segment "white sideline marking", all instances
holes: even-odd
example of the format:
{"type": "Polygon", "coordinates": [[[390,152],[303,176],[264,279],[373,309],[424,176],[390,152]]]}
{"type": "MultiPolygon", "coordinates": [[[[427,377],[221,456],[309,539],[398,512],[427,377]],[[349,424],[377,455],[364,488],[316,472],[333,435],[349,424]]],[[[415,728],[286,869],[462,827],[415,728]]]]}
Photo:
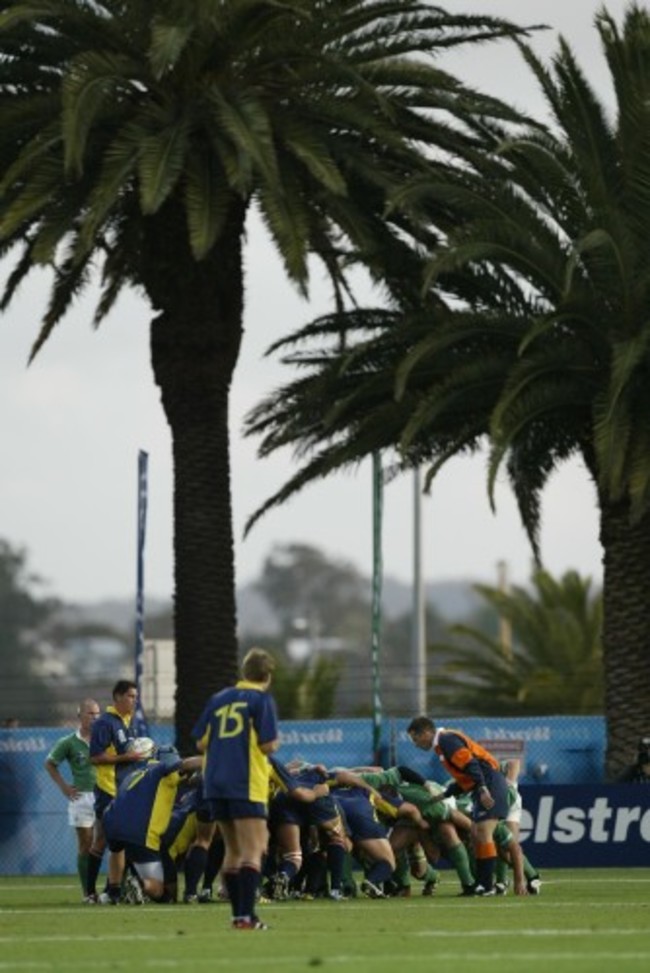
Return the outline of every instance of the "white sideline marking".
{"type": "Polygon", "coordinates": [[[32,935],[28,937],[23,935],[9,936],[0,936],[0,943],[8,943],[25,942],[29,943],[70,942],[78,943],[100,941],[106,942],[113,941],[159,941],[163,939],[178,939],[177,935],[162,936],[151,934],[130,934],[96,935],[89,934],[87,935],[32,935]]]}
{"type": "MultiPolygon", "coordinates": [[[[584,901],[561,900],[555,901],[548,897],[536,896],[521,897],[512,896],[488,899],[474,898],[413,899],[404,902],[404,909],[433,910],[437,913],[450,909],[457,913],[459,909],[481,910],[493,908],[510,911],[531,908],[538,910],[565,910],[572,907],[584,907],[584,901]]],[[[188,917],[215,913],[211,907],[191,908],[184,904],[170,905],[147,904],[140,906],[122,905],[112,909],[100,906],[88,906],[80,903],[52,908],[45,906],[36,908],[24,907],[0,907],[0,916],[21,915],[78,915],[83,912],[95,914],[93,910],[100,909],[103,915],[123,915],[125,908],[131,914],[135,911],[146,913],[148,918],[156,917],[167,919],[173,914],[176,918],[180,914],[188,917]]],[[[340,908],[346,912],[376,909],[380,915],[384,903],[395,901],[390,899],[384,900],[357,899],[340,903],[326,902],[321,905],[317,902],[274,903],[264,907],[264,915],[276,916],[288,908],[304,909],[306,913],[314,911],[328,911],[333,916],[340,908]]],[[[590,902],[588,907],[592,910],[629,909],[631,905],[642,905],[640,900],[634,904],[627,901],[602,903],[590,902]]]]}
{"type": "MultiPolygon", "coordinates": [[[[638,952],[599,952],[567,951],[541,954],[535,953],[515,952],[511,950],[492,952],[477,951],[472,952],[456,950],[436,953],[436,961],[455,963],[465,960],[481,963],[490,960],[509,963],[520,962],[578,961],[588,958],[590,962],[609,961],[621,962],[627,960],[647,963],[650,956],[650,951],[638,952]]],[[[275,955],[267,957],[249,957],[245,956],[192,958],[192,967],[229,968],[235,969],[269,967],[276,969],[296,965],[304,969],[307,955],[275,955]]],[[[141,962],[142,968],[187,970],[187,958],[171,959],[152,959],[141,962]]],[[[14,961],[10,963],[0,962],[0,970],[56,969],[53,962],[14,961]]],[[[327,964],[344,964],[367,963],[369,957],[364,954],[349,954],[335,955],[327,954],[327,964]]],[[[93,960],[92,969],[131,969],[131,962],[127,957],[122,961],[114,958],[105,960],[93,960]]],[[[423,958],[421,954],[400,953],[391,955],[382,954],[380,959],[400,963],[421,962],[423,958]]],[[[87,959],[77,961],[66,960],[66,968],[87,968],[87,959]]]]}
{"type": "MultiPolygon", "coordinates": [[[[551,936],[555,937],[564,936],[614,936],[647,935],[647,927],[623,929],[605,928],[558,929],[554,928],[542,929],[517,929],[517,936],[540,937],[551,936]]],[[[484,930],[464,930],[462,934],[463,939],[483,937],[502,937],[504,934],[503,930],[488,929],[484,930]]],[[[431,930],[429,931],[420,931],[409,934],[417,936],[457,938],[458,933],[447,932],[440,930],[431,930]]]]}
{"type": "MultiPolygon", "coordinates": [[[[136,933],[122,934],[115,933],[106,935],[30,935],[0,936],[0,944],[10,944],[18,942],[35,944],[60,942],[73,943],[96,942],[178,941],[178,934],[171,934],[166,936],[136,933]]],[[[573,929],[557,929],[553,928],[532,930],[520,929],[516,932],[518,936],[538,937],[563,936],[619,936],[646,935],[647,931],[646,927],[626,929],[593,929],[589,928],[573,929]]],[[[472,930],[463,932],[463,938],[492,938],[503,937],[503,930],[472,930]]],[[[456,938],[457,933],[434,930],[423,930],[410,934],[421,937],[456,938]]],[[[211,938],[224,930],[214,930],[214,932],[200,938],[211,938]]]]}
{"type": "MultiPolygon", "coordinates": [[[[0,882],[0,893],[7,891],[23,891],[27,892],[36,891],[46,891],[54,889],[59,890],[68,890],[77,888],[77,885],[73,883],[65,884],[37,884],[7,885],[0,882]]],[[[82,890],[79,885],[80,892],[82,890]]]]}

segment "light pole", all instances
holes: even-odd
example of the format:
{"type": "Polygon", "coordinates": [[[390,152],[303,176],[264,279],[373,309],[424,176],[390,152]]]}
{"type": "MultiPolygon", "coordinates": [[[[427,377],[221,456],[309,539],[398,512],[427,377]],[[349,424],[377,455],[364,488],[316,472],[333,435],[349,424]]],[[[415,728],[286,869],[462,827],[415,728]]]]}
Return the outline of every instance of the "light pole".
{"type": "Polygon", "coordinates": [[[422,572],[422,547],[421,506],[422,500],[420,468],[415,468],[413,472],[413,589],[412,612],[412,670],[414,686],[414,710],[416,714],[423,715],[427,713],[427,680],[426,661],[425,602],[422,572]]]}

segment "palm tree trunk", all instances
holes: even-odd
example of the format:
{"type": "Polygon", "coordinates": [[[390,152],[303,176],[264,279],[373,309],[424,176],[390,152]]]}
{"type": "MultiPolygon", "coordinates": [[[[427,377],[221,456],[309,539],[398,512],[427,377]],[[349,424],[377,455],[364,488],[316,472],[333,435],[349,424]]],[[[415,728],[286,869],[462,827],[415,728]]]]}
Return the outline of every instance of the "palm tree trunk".
{"type": "MultiPolygon", "coordinates": [[[[190,732],[209,695],[235,680],[238,660],[229,440],[229,392],[241,342],[243,293],[241,243],[244,208],[237,212],[225,243],[199,264],[177,248],[166,281],[160,283],[160,294],[173,287],[173,296],[165,300],[165,310],[151,322],[151,361],[172,436],[174,475],[175,638],[176,644],[176,741],[182,753],[195,752],[190,732]]],[[[169,254],[164,254],[158,266],[165,268],[169,254]]]]}
{"type": "Polygon", "coordinates": [[[646,514],[639,522],[631,524],[628,504],[614,504],[601,499],[600,537],[604,552],[604,616],[603,651],[605,670],[605,703],[607,726],[606,777],[614,780],[626,766],[635,760],[638,741],[643,736],[650,735],[650,514],[646,514]]]}

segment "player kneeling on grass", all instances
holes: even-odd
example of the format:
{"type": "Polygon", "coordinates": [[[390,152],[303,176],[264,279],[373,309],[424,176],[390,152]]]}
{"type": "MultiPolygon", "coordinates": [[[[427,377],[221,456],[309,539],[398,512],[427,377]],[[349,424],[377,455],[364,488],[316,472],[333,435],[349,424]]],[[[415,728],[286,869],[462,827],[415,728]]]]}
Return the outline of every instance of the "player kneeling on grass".
{"type": "MultiPolygon", "coordinates": [[[[112,852],[124,851],[141,880],[144,894],[154,900],[162,901],[165,893],[162,840],[170,822],[179,786],[184,777],[200,769],[202,758],[198,756],[182,759],[173,747],[160,747],[153,760],[129,774],[121,784],[115,797],[104,813],[103,824],[109,847],[112,852]]],[[[107,892],[100,896],[100,902],[114,904],[120,901],[123,874],[115,868],[114,862],[119,862],[119,856],[110,856],[107,892]]]]}

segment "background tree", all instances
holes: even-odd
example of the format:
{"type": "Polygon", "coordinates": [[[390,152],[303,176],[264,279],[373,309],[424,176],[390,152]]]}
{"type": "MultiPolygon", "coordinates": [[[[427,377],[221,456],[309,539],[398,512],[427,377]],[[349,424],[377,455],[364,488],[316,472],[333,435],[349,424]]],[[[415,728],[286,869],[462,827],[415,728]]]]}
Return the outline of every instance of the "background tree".
{"type": "Polygon", "coordinates": [[[35,592],[42,581],[28,570],[26,551],[12,547],[7,541],[0,539],[0,668],[2,675],[0,682],[0,718],[4,720],[10,717],[16,717],[21,724],[44,724],[55,716],[55,701],[43,680],[38,678],[32,667],[36,659],[40,627],[58,604],[53,598],[41,597],[35,592]]]}
{"type": "Polygon", "coordinates": [[[447,640],[429,643],[430,667],[437,670],[430,682],[437,712],[501,716],[570,715],[602,714],[604,705],[604,684],[601,636],[602,624],[602,594],[591,592],[591,581],[570,570],[557,581],[545,570],[537,570],[532,577],[532,590],[517,586],[505,591],[498,587],[475,585],[476,590],[492,610],[494,634],[468,624],[449,625],[447,640]],[[497,631],[500,620],[508,623],[512,641],[504,643],[497,631]],[[441,656],[442,666],[435,665],[441,656]]]}
{"type": "Polygon", "coordinates": [[[568,456],[579,455],[595,485],[604,558],[604,624],[605,708],[608,732],[607,772],[614,778],[627,761],[629,741],[642,737],[650,701],[650,437],[647,420],[650,409],[650,252],[646,244],[650,216],[650,17],[646,8],[630,5],[621,30],[604,9],[595,20],[610,73],[616,105],[612,114],[595,93],[565,41],[547,66],[524,44],[521,51],[544,93],[552,121],[515,130],[485,122],[493,137],[493,154],[477,156],[467,168],[438,166],[403,187],[401,204],[434,208],[439,200],[453,201],[456,217],[445,244],[434,253],[425,276],[427,288],[419,306],[394,300],[392,309],[355,314],[356,334],[342,355],[334,342],[335,317],[322,319],[301,334],[317,346],[301,358],[308,375],[281,392],[274,407],[268,400],[250,417],[250,431],[263,433],[262,453],[293,442],[311,459],[268,504],[281,500],[313,478],[354,462],[374,449],[396,446],[396,470],[416,464],[428,464],[428,484],[448,458],[491,442],[490,491],[503,462],[538,559],[541,493],[550,475],[568,456]],[[334,405],[316,422],[315,396],[334,405]]]}
{"type": "MultiPolygon", "coordinates": [[[[355,565],[309,545],[294,541],[274,546],[264,560],[260,576],[237,591],[239,639],[243,646],[261,645],[274,653],[280,664],[273,684],[283,718],[367,715],[371,712],[370,657],[371,582],[355,565]]],[[[386,715],[401,716],[409,714],[413,700],[412,655],[412,612],[403,608],[409,604],[410,594],[407,585],[385,578],[380,663],[382,707],[386,715]]],[[[147,639],[174,639],[171,607],[147,615],[145,626],[147,639]]],[[[446,630],[445,621],[431,602],[426,607],[426,632],[431,640],[443,639],[446,630]]],[[[457,586],[471,594],[469,583],[457,586]]],[[[462,606],[455,617],[466,617],[462,606]]]]}
{"type": "Polygon", "coordinates": [[[458,17],[413,0],[369,4],[363,0],[194,0],[60,0],[0,0],[0,125],[0,253],[18,252],[2,300],[3,309],[33,267],[44,265],[54,269],[50,300],[32,355],[36,353],[100,265],[102,288],[95,321],[105,318],[124,285],[140,288],[151,304],[151,361],[172,437],[174,484],[175,617],[178,683],[176,720],[178,743],[183,749],[206,693],[228,682],[235,676],[237,655],[228,419],[229,389],[240,349],[244,300],[243,251],[247,212],[257,205],[291,279],[306,294],[309,254],[318,255],[339,291],[346,288],[346,249],[353,246],[373,273],[377,251],[418,231],[406,214],[385,211],[390,189],[425,166],[430,145],[461,154],[479,145],[481,117],[502,107],[464,89],[432,64],[430,55],[456,44],[514,32],[511,26],[491,17],[458,17]],[[449,122],[455,116],[477,123],[463,130],[449,122]]]}
{"type": "Polygon", "coordinates": [[[369,583],[353,564],[328,557],[320,550],[310,545],[295,542],[288,544],[275,546],[264,561],[261,574],[255,588],[268,602],[280,624],[282,634],[286,640],[296,633],[296,622],[307,638],[317,642],[320,637],[344,637],[348,641],[367,638],[369,613],[369,583]]]}
{"type": "Polygon", "coordinates": [[[277,703],[279,718],[284,719],[327,719],[336,715],[336,694],[342,670],[341,659],[319,656],[314,659],[299,663],[288,660],[280,661],[273,678],[273,694],[277,703]]]}

